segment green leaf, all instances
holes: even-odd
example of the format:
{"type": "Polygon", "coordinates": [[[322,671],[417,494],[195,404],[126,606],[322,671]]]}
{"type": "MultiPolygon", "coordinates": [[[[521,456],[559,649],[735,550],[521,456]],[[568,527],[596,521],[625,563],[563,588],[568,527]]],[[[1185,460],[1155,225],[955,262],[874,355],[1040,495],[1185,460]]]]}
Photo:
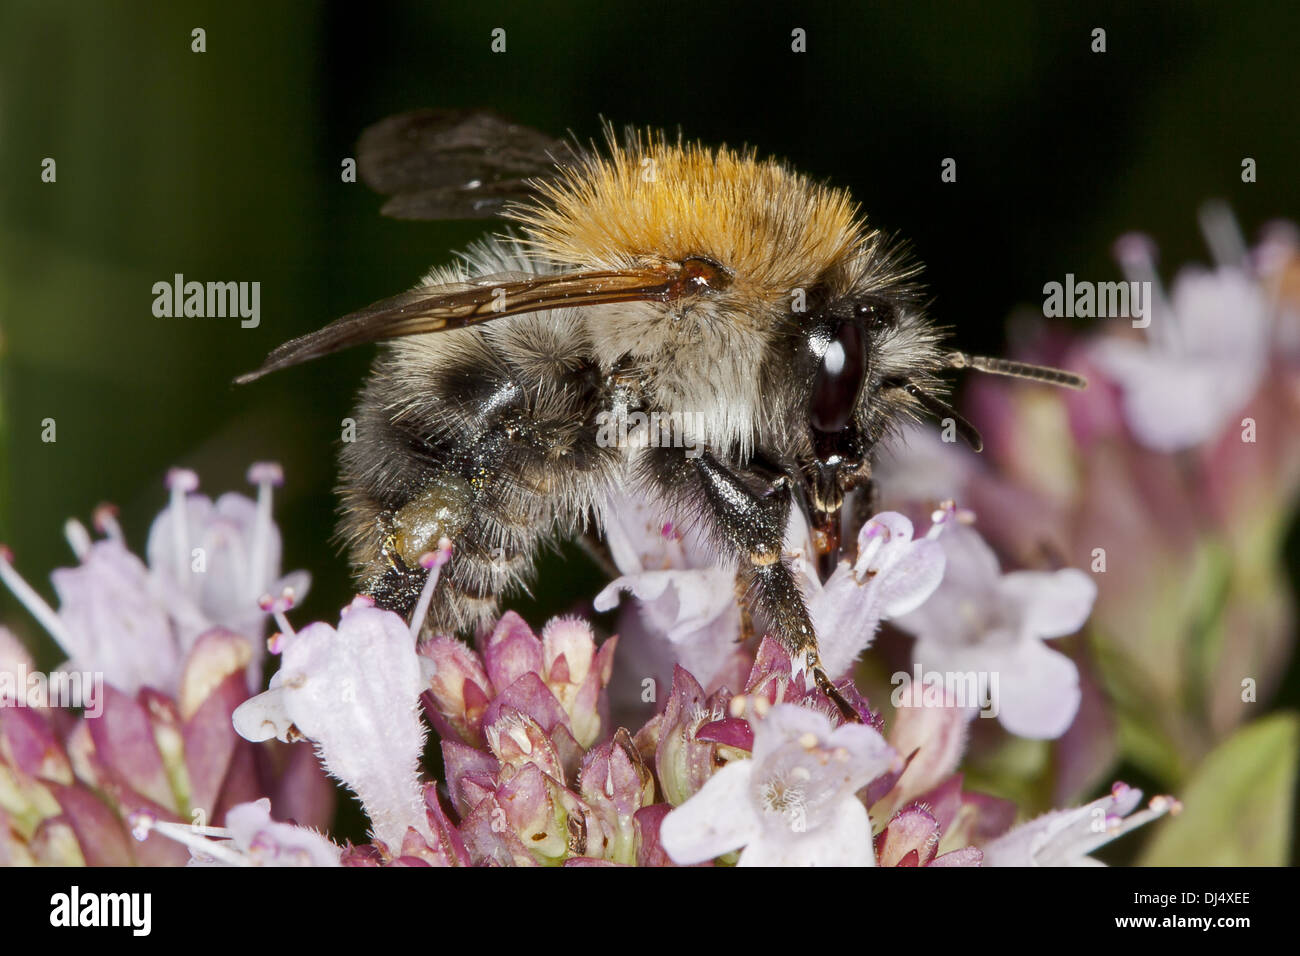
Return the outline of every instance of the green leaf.
{"type": "Polygon", "coordinates": [[[1300,714],[1279,713],[1249,724],[1213,750],[1200,765],[1183,792],[1176,795],[1184,805],[1181,814],[1162,823],[1139,863],[1146,866],[1285,866],[1291,844],[1297,756],[1300,751],[1300,714]]]}

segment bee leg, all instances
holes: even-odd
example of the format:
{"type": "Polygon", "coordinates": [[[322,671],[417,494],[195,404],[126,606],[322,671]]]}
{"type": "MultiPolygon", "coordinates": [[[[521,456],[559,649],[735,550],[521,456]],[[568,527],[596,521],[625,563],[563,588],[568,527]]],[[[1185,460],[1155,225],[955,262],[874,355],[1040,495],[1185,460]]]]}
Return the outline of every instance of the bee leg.
{"type": "Polygon", "coordinates": [[[746,643],[756,636],[756,632],[747,596],[748,585],[745,576],[738,573],[735,580],[734,590],[740,613],[740,633],[736,643],[746,643]]]}
{"type": "Polygon", "coordinates": [[[673,449],[661,449],[657,459],[660,481],[666,481],[671,496],[694,498],[708,516],[719,548],[736,554],[740,560],[738,573],[750,596],[751,606],[758,610],[797,663],[812,674],[820,690],[833,701],[846,720],[860,722],[861,718],[830,680],[820,660],[815,631],[794,574],[782,557],[783,540],[793,500],[793,485],[785,474],[734,472],[707,451],[694,458],[671,454],[673,449]]]}
{"type": "Polygon", "coordinates": [[[528,569],[534,540],[528,529],[505,525],[508,513],[503,507],[485,507],[472,484],[453,466],[425,477],[425,487],[399,508],[380,512],[370,521],[380,537],[376,557],[361,567],[360,587],[382,607],[408,617],[415,605],[429,573],[418,564],[421,553],[432,549],[443,536],[453,543],[452,559],[442,572],[425,623],[425,637],[436,633],[469,632],[497,616],[499,595],[521,579],[528,569]]]}

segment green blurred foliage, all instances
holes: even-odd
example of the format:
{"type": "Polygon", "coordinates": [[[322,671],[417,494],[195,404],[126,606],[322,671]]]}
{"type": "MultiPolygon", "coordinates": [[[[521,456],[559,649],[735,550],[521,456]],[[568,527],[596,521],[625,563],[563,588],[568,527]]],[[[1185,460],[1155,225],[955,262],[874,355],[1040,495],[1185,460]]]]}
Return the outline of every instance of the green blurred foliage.
{"type": "Polygon", "coordinates": [[[1274,866],[1287,865],[1295,799],[1297,763],[1300,753],[1300,719],[1294,714],[1278,714],[1249,724],[1209,754],[1179,795],[1184,809],[1156,831],[1139,862],[1149,866],[1274,866]]]}

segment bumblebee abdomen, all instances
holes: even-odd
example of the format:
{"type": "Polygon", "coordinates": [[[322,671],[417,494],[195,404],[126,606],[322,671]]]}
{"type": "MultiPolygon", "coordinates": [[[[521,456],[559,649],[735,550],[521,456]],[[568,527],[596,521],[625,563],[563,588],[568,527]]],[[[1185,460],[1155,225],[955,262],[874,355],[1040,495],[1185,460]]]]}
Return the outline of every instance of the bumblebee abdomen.
{"type": "Polygon", "coordinates": [[[580,326],[553,312],[498,321],[490,329],[406,339],[389,347],[376,364],[361,397],[355,440],[342,449],[343,518],[340,529],[349,546],[360,587],[382,606],[405,614],[414,606],[427,573],[418,565],[420,555],[435,548],[440,537],[450,537],[455,549],[436,590],[428,627],[436,631],[466,631],[495,617],[501,594],[528,581],[537,549],[549,536],[573,534],[588,518],[622,468],[621,451],[596,444],[600,377],[587,353],[580,326]],[[524,324],[545,325],[545,334],[513,326],[524,324]]]}

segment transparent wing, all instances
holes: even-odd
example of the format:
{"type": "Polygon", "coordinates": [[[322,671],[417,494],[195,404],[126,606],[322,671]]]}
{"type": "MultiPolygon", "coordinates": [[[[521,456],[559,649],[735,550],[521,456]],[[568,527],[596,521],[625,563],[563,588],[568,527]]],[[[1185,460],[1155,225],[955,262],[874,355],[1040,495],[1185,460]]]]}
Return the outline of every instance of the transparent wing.
{"type": "Polygon", "coordinates": [[[363,131],[358,147],[358,169],[365,184],[390,198],[381,210],[385,215],[405,219],[480,219],[498,216],[508,202],[534,197],[536,182],[555,176],[558,162],[574,157],[570,147],[563,141],[485,111],[437,109],[422,109],[389,117],[363,131]]]}

